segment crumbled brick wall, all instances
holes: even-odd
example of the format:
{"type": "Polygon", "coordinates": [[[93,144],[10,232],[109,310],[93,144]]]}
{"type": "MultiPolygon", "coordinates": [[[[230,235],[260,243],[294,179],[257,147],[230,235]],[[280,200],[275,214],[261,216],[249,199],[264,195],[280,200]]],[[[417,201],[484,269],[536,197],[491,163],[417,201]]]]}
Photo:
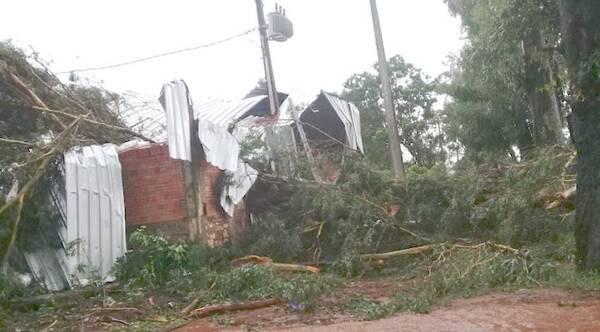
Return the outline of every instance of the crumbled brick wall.
{"type": "Polygon", "coordinates": [[[168,146],[164,144],[154,144],[148,147],[120,152],[119,157],[122,167],[122,172],[126,219],[127,225],[137,225],[181,221],[187,217],[187,213],[185,201],[185,190],[183,178],[181,161],[170,159],[168,155],[168,146]]]}
{"type": "Polygon", "coordinates": [[[203,215],[212,218],[222,217],[222,210],[220,206],[220,197],[217,197],[216,192],[216,186],[222,171],[217,167],[207,162],[203,156],[200,163],[200,177],[202,201],[202,209],[203,215]]]}
{"type": "Polygon", "coordinates": [[[247,206],[244,200],[235,206],[234,215],[230,229],[230,235],[232,240],[235,241],[240,238],[240,235],[247,231],[250,225],[250,220],[249,215],[247,212],[247,206]]]}
{"type": "MultiPolygon", "coordinates": [[[[164,144],[154,144],[149,147],[121,152],[119,156],[122,167],[126,220],[128,228],[145,225],[172,238],[181,239],[185,230],[191,231],[192,224],[187,224],[187,213],[185,195],[185,186],[181,161],[170,159],[168,155],[168,146],[164,144]]],[[[211,246],[219,246],[234,237],[246,228],[248,223],[245,206],[243,202],[235,207],[234,218],[230,218],[221,207],[217,189],[222,171],[206,161],[205,156],[199,155],[198,171],[201,199],[200,216],[201,238],[211,246]]]]}
{"type": "Polygon", "coordinates": [[[202,200],[202,214],[201,218],[203,226],[204,237],[209,246],[219,246],[229,240],[230,234],[230,219],[222,209],[220,203],[220,198],[217,194],[217,187],[222,171],[215,166],[209,163],[202,157],[200,165],[201,172],[200,176],[201,178],[200,182],[202,186],[201,190],[202,200]]]}

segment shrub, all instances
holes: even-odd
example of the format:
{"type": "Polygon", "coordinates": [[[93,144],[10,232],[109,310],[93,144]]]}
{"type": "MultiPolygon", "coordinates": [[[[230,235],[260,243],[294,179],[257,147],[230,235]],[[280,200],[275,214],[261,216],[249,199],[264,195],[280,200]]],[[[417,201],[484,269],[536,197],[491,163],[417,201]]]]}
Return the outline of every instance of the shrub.
{"type": "Polygon", "coordinates": [[[186,274],[189,261],[189,249],[186,244],[174,243],[170,242],[163,237],[158,235],[148,233],[144,227],[140,227],[132,233],[129,240],[132,248],[125,256],[119,259],[114,269],[116,277],[120,280],[127,281],[144,286],[158,287],[164,285],[170,280],[186,274]]]}
{"type": "Polygon", "coordinates": [[[272,297],[276,294],[278,281],[275,272],[268,266],[249,264],[239,267],[222,274],[214,274],[214,286],[211,286],[211,297],[217,300],[232,300],[255,299],[262,299],[272,297]]]}
{"type": "Polygon", "coordinates": [[[327,293],[339,282],[339,280],[330,276],[307,274],[297,274],[288,279],[283,279],[278,288],[278,292],[281,297],[296,305],[298,309],[309,311],[313,310],[316,305],[316,301],[318,297],[327,293]]]}
{"type": "Polygon", "coordinates": [[[374,320],[383,318],[392,314],[397,311],[397,307],[395,303],[391,302],[386,302],[374,300],[363,297],[358,297],[351,300],[343,306],[345,310],[352,313],[360,319],[365,320],[374,320]]]}
{"type": "Polygon", "coordinates": [[[236,250],[242,254],[253,254],[267,256],[278,262],[287,262],[302,258],[303,246],[301,238],[302,232],[301,228],[295,225],[287,224],[281,219],[273,215],[266,215],[253,223],[240,241],[236,246],[236,250]]]}
{"type": "Polygon", "coordinates": [[[393,301],[396,307],[396,310],[406,312],[422,314],[429,313],[434,301],[431,292],[426,291],[422,291],[420,294],[414,295],[404,294],[400,293],[395,296],[393,301]]]}
{"type": "Polygon", "coordinates": [[[427,278],[426,287],[432,290],[434,297],[443,297],[457,295],[466,296],[475,295],[484,290],[492,288],[519,287],[540,284],[551,279],[556,271],[556,264],[547,260],[532,256],[523,252],[514,253],[508,252],[488,242],[473,246],[447,247],[443,246],[433,254],[434,261],[423,267],[429,277],[427,278]]]}

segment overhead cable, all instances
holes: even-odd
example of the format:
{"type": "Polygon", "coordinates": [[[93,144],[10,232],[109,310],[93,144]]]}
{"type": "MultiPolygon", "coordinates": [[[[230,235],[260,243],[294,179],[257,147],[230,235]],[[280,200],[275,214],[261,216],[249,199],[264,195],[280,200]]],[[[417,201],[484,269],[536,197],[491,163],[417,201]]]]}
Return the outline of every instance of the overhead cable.
{"type": "Polygon", "coordinates": [[[167,52],[149,56],[128,61],[120,63],[109,65],[85,68],[63,71],[56,73],[59,74],[93,71],[116,68],[117,67],[125,66],[147,61],[159,58],[177,54],[196,50],[218,45],[247,35],[252,32],[257,30],[257,28],[253,28],[246,31],[220,40],[197,46],[167,52]]]}

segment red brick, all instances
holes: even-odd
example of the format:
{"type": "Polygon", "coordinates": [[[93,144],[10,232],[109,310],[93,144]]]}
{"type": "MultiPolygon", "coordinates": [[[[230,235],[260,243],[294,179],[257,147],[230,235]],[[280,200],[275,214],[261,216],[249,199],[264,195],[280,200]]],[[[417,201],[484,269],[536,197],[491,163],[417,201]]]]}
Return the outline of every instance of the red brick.
{"type": "Polygon", "coordinates": [[[127,224],[134,225],[161,223],[182,220],[187,216],[187,212],[180,202],[185,199],[185,194],[182,171],[181,162],[176,160],[171,160],[168,156],[168,146],[163,144],[155,144],[150,147],[122,152],[119,156],[122,166],[126,218],[127,224]]]}

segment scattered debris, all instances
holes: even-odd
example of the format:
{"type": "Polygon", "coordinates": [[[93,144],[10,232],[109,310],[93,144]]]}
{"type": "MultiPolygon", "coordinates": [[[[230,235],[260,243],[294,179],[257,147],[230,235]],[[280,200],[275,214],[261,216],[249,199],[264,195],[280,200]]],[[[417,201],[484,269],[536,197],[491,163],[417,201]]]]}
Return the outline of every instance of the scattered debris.
{"type": "Polygon", "coordinates": [[[195,297],[190,304],[180,311],[181,314],[185,316],[186,316],[193,310],[197,307],[200,302],[200,297],[195,297]]]}
{"type": "Polygon", "coordinates": [[[401,256],[414,255],[420,254],[432,249],[436,245],[424,245],[422,246],[405,249],[389,252],[383,253],[365,254],[361,255],[362,259],[373,260],[384,260],[390,258],[401,256]]]}
{"type": "Polygon", "coordinates": [[[286,302],[281,299],[266,299],[264,300],[258,300],[245,302],[210,305],[197,309],[191,312],[188,316],[193,317],[199,318],[207,316],[214,313],[242,310],[249,310],[261,308],[275,305],[286,302]]]}
{"type": "Polygon", "coordinates": [[[249,255],[233,260],[231,264],[235,267],[239,267],[245,264],[252,263],[260,265],[267,265],[271,266],[276,270],[284,272],[304,272],[319,273],[320,269],[317,267],[306,265],[295,264],[279,263],[273,262],[271,258],[253,255],[249,255]]]}
{"type": "Polygon", "coordinates": [[[116,322],[121,324],[124,325],[128,326],[132,324],[128,322],[114,317],[109,317],[111,322],[116,322]]]}

